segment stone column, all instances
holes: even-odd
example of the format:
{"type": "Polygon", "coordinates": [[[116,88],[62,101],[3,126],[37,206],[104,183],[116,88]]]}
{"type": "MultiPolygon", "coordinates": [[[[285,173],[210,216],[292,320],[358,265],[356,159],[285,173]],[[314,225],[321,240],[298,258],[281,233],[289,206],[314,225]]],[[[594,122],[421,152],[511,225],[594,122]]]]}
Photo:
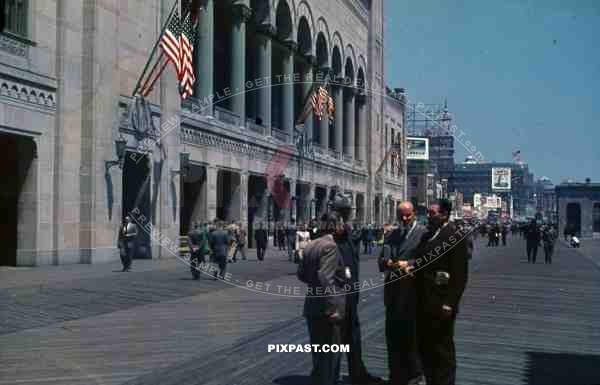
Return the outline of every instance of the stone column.
{"type": "MultiPolygon", "coordinates": [[[[294,179],[290,179],[289,184],[289,193],[292,198],[290,204],[290,213],[291,219],[293,219],[296,223],[297,221],[297,202],[299,198],[296,194],[296,182],[294,179]]],[[[290,219],[289,217],[288,220],[290,219]]]]}
{"type": "MultiPolygon", "coordinates": [[[[164,71],[161,76],[160,83],[161,127],[171,127],[173,121],[177,122],[172,129],[168,130],[160,139],[160,143],[166,155],[162,163],[160,175],[159,198],[160,206],[158,222],[160,226],[160,235],[169,239],[169,244],[162,243],[158,250],[158,258],[174,258],[177,254],[172,246],[173,243],[179,244],[179,202],[181,197],[180,184],[180,176],[172,172],[180,169],[178,136],[180,131],[179,123],[181,106],[180,97],[178,90],[178,81],[173,71],[164,71]]],[[[161,0],[162,6],[162,18],[165,19],[172,4],[170,0],[161,0]]]]}
{"type": "Polygon", "coordinates": [[[293,144],[294,128],[295,123],[294,120],[294,85],[293,81],[294,65],[294,58],[293,54],[295,49],[295,42],[289,41],[284,43],[287,47],[287,51],[284,51],[282,56],[283,80],[283,108],[282,112],[283,120],[283,125],[279,128],[288,134],[288,142],[293,144]]]}
{"type": "MultiPolygon", "coordinates": [[[[331,143],[329,135],[329,115],[325,112],[319,122],[319,131],[320,145],[323,149],[327,150],[331,147],[330,143],[331,143]]],[[[330,73],[330,68],[321,68],[319,71],[319,76],[324,77],[330,73]]]]}
{"type": "Polygon", "coordinates": [[[271,37],[275,33],[273,25],[260,25],[258,28],[261,33],[257,35],[258,45],[257,61],[260,83],[255,86],[259,88],[258,95],[258,116],[262,119],[262,123],[266,130],[265,134],[268,136],[271,135],[271,89],[272,81],[271,77],[272,53],[272,42],[271,37]]]}
{"type": "Polygon", "coordinates": [[[335,108],[335,132],[333,140],[334,145],[333,148],[341,154],[343,154],[344,134],[343,126],[344,124],[344,118],[343,91],[342,86],[333,86],[333,96],[335,108]]]}
{"type": "Polygon", "coordinates": [[[356,218],[357,209],[356,204],[356,193],[354,192],[350,192],[351,206],[352,208],[349,217],[349,221],[354,221],[356,218]]]}
{"type": "Polygon", "coordinates": [[[306,207],[308,212],[305,216],[308,220],[309,222],[312,218],[312,216],[317,216],[315,205],[313,201],[315,197],[315,184],[310,182],[309,186],[309,190],[306,199],[307,204],[304,206],[306,207]]]}
{"type": "Polygon", "coordinates": [[[345,104],[344,107],[345,121],[344,126],[345,130],[344,137],[345,150],[344,153],[354,158],[355,148],[355,89],[349,86],[344,88],[344,100],[345,104]]]}
{"type": "Polygon", "coordinates": [[[240,126],[245,126],[245,84],[246,68],[245,64],[246,56],[246,21],[250,18],[251,10],[245,4],[234,4],[232,9],[233,13],[233,26],[232,31],[230,68],[231,90],[232,95],[231,100],[231,110],[241,118],[240,126]]]}
{"type": "MultiPolygon", "coordinates": [[[[199,20],[197,32],[198,34],[198,42],[196,51],[197,73],[198,74],[195,86],[195,97],[203,100],[213,93],[213,76],[202,76],[202,74],[213,74],[214,68],[214,0],[203,0],[199,13],[199,20]]],[[[202,110],[202,115],[213,115],[213,106],[211,103],[202,110]]]]}
{"type": "Polygon", "coordinates": [[[240,220],[244,229],[248,229],[248,185],[249,175],[248,171],[243,170],[240,174],[240,184],[239,188],[240,194],[239,193],[240,203],[240,220]]]}
{"type": "Polygon", "coordinates": [[[206,201],[206,207],[207,219],[210,223],[216,218],[217,214],[217,190],[218,168],[215,166],[210,165],[206,167],[207,176],[206,183],[207,188],[206,201]]]}
{"type": "MultiPolygon", "coordinates": [[[[303,95],[302,104],[312,91],[313,83],[312,65],[314,61],[314,56],[307,56],[308,63],[305,65],[302,78],[303,86],[303,95]]],[[[311,108],[311,111],[307,117],[304,124],[304,132],[306,133],[305,137],[308,143],[312,143],[313,139],[313,124],[314,116],[311,108]]],[[[303,104],[301,108],[305,108],[303,104]]]]}
{"type": "MultiPolygon", "coordinates": [[[[367,154],[367,110],[366,95],[363,91],[357,95],[356,99],[358,106],[358,120],[359,124],[357,128],[355,128],[359,130],[359,136],[358,151],[357,155],[359,160],[366,162],[367,154]]],[[[366,163],[362,163],[365,165],[366,167],[366,163]]]]}
{"type": "Polygon", "coordinates": [[[331,187],[327,186],[326,186],[325,190],[325,194],[321,207],[321,212],[319,213],[319,217],[326,212],[327,212],[327,206],[331,189],[331,187]]]}

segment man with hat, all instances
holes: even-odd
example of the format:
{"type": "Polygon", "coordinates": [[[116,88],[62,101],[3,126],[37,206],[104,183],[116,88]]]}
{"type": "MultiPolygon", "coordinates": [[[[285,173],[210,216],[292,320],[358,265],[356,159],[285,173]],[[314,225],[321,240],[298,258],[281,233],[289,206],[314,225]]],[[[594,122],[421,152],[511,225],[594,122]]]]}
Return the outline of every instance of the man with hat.
{"type": "MultiPolygon", "coordinates": [[[[343,231],[335,233],[334,238],[339,253],[343,262],[346,287],[350,287],[351,291],[345,294],[346,299],[345,304],[345,315],[342,328],[342,343],[350,345],[350,350],[347,354],[347,359],[349,374],[352,384],[373,384],[384,383],[381,378],[371,375],[367,370],[362,359],[361,334],[360,323],[358,315],[359,292],[355,289],[355,283],[359,283],[359,249],[356,243],[356,239],[353,235],[352,228],[346,222],[350,216],[352,205],[349,198],[338,193],[334,197],[330,204],[330,208],[332,212],[338,215],[344,225],[343,231]]],[[[339,376],[339,366],[336,371],[339,376]]]]}

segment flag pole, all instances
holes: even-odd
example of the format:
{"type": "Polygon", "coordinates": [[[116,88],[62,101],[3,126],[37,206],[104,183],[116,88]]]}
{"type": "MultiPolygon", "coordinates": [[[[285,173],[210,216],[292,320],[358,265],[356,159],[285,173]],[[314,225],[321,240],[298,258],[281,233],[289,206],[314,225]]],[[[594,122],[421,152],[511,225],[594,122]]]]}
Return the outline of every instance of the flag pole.
{"type": "Polygon", "coordinates": [[[162,65],[158,72],[148,87],[144,87],[142,90],[142,96],[147,96],[152,90],[154,85],[166,67],[169,61],[165,60],[162,65]]]}
{"type": "Polygon", "coordinates": [[[154,77],[153,75],[160,62],[164,55],[164,51],[161,51],[161,52],[150,71],[148,76],[139,89],[140,93],[144,96],[144,90],[146,90],[149,83],[153,83],[149,81],[154,77]]]}
{"type": "Polygon", "coordinates": [[[175,1],[166,20],[156,41],[149,57],[139,78],[133,91],[132,96],[134,96],[138,91],[140,87],[142,80],[144,77],[152,59],[157,49],[162,36],[166,29],[178,4],[178,0],[175,1]]]}

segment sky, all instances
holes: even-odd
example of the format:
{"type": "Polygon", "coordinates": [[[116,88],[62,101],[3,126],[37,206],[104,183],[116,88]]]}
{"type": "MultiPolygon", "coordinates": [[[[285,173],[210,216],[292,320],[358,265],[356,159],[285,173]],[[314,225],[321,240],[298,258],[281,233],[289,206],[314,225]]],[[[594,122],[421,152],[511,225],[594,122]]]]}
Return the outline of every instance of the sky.
{"type": "MultiPolygon", "coordinates": [[[[547,176],[556,184],[567,178],[582,181],[587,177],[600,183],[600,41],[600,1],[592,0],[462,0],[385,0],[385,76],[388,87],[404,87],[412,103],[442,103],[447,96],[449,110],[455,115],[453,122],[463,134],[461,140],[468,139],[488,161],[512,161],[512,151],[518,149],[536,178],[547,176]]],[[[468,152],[462,145],[455,143],[456,161],[463,161],[468,152]]]]}

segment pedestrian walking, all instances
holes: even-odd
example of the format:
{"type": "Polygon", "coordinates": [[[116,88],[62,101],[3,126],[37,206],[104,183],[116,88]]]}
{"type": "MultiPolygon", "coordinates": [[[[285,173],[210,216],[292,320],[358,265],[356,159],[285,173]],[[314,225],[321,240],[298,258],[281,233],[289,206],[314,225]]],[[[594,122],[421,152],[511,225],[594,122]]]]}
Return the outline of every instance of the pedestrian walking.
{"type": "Polygon", "coordinates": [[[541,240],[540,234],[540,230],[537,225],[535,220],[533,218],[529,224],[526,231],[525,235],[526,239],[526,247],[527,253],[528,263],[532,263],[535,264],[539,245],[541,240]]]}
{"type": "Polygon", "coordinates": [[[286,240],[286,232],[284,227],[282,223],[279,223],[276,232],[277,243],[279,247],[279,250],[285,250],[286,240]]]}
{"type": "Polygon", "coordinates": [[[235,235],[236,247],[233,256],[233,260],[236,261],[236,256],[239,251],[242,257],[242,260],[246,260],[246,250],[245,252],[246,238],[247,234],[245,228],[244,230],[243,225],[241,222],[237,224],[235,231],[235,235]]]}
{"type": "Polygon", "coordinates": [[[289,261],[293,261],[296,248],[295,244],[296,242],[296,234],[297,230],[293,219],[286,229],[285,235],[286,239],[286,246],[288,255],[288,259],[289,261]]]}
{"type": "Polygon", "coordinates": [[[415,276],[406,274],[403,269],[414,264],[415,252],[427,230],[425,226],[418,224],[416,218],[416,211],[411,201],[404,201],[398,207],[398,214],[403,224],[387,235],[379,259],[379,270],[385,274],[384,301],[386,312],[385,332],[388,355],[389,380],[390,384],[405,385],[417,382],[422,375],[422,370],[418,352],[416,328],[417,284],[415,276]]]}
{"type": "Polygon", "coordinates": [[[556,232],[553,226],[547,226],[543,233],[543,240],[545,259],[545,264],[552,264],[552,258],[554,250],[554,246],[557,236],[556,232]]]}
{"type": "Polygon", "coordinates": [[[194,227],[188,235],[188,244],[190,248],[191,254],[190,264],[190,268],[192,275],[195,280],[199,279],[200,275],[200,271],[198,267],[205,262],[205,256],[208,250],[208,243],[207,234],[203,230],[198,223],[194,223],[194,227]]]}
{"type": "Polygon", "coordinates": [[[257,254],[257,260],[263,262],[268,243],[268,237],[267,230],[263,228],[263,223],[259,221],[258,227],[255,231],[254,238],[256,242],[257,254]]]}
{"type": "Polygon", "coordinates": [[[305,225],[301,224],[298,228],[296,235],[295,245],[296,249],[295,254],[295,262],[298,263],[302,260],[304,250],[308,245],[310,241],[310,234],[307,230],[305,225]]]}
{"type": "Polygon", "coordinates": [[[215,224],[215,230],[210,233],[209,240],[213,260],[218,266],[218,270],[214,274],[214,279],[220,278],[222,279],[226,273],[228,249],[231,239],[230,234],[226,231],[224,222],[217,221],[215,224]]]}
{"type": "Polygon", "coordinates": [[[135,255],[136,243],[138,234],[137,225],[133,221],[133,220],[130,216],[126,216],[124,220],[123,224],[119,232],[119,241],[120,255],[123,268],[122,267],[122,272],[127,272],[131,270],[132,261],[135,255]]]}

